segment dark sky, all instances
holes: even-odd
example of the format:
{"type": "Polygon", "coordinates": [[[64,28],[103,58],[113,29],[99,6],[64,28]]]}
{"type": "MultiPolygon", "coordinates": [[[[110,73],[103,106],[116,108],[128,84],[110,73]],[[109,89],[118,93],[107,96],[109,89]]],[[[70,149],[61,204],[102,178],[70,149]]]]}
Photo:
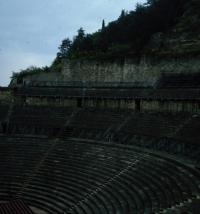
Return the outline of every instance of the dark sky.
{"type": "Polygon", "coordinates": [[[72,38],[81,26],[88,33],[94,32],[100,28],[103,18],[107,22],[117,19],[123,9],[130,11],[134,9],[137,2],[143,3],[147,1],[143,0],[0,0],[0,69],[0,86],[4,86],[9,83],[12,72],[13,71],[17,72],[30,66],[41,66],[50,65],[57,53],[57,48],[63,39],[67,37],[72,38]]]}

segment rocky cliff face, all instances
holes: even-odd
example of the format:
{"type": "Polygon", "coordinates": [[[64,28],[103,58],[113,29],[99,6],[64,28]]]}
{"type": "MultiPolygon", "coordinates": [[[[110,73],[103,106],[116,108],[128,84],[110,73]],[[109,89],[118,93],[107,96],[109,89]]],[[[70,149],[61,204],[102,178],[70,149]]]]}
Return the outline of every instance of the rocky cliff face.
{"type": "Polygon", "coordinates": [[[129,59],[122,63],[117,62],[104,62],[81,60],[69,61],[65,61],[62,72],[64,76],[65,81],[81,81],[104,82],[130,82],[135,84],[135,86],[140,86],[145,87],[154,86],[157,81],[163,73],[167,74],[174,73],[195,73],[200,72],[200,61],[198,57],[194,58],[181,58],[177,59],[173,58],[169,59],[164,59],[146,58],[144,57],[137,62],[134,60],[129,59]]]}
{"type": "Polygon", "coordinates": [[[144,60],[141,60],[138,64],[132,60],[128,60],[122,63],[117,61],[113,62],[107,62],[89,61],[85,60],[81,61],[75,60],[77,61],[66,61],[63,68],[62,72],[64,75],[66,80],[71,81],[80,81],[103,82],[133,82],[137,85],[139,84],[145,86],[150,86],[154,84],[159,74],[158,70],[150,68],[153,67],[144,60]]]}

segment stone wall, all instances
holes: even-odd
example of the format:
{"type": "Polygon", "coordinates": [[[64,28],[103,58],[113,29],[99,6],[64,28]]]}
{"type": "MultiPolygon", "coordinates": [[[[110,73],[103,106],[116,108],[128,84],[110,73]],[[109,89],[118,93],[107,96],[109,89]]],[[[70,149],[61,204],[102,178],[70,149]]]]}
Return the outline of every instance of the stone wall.
{"type": "Polygon", "coordinates": [[[78,107],[91,108],[89,107],[102,108],[125,109],[129,109],[129,110],[145,112],[151,111],[164,112],[182,112],[199,113],[200,111],[200,102],[196,101],[167,101],[145,100],[137,100],[131,99],[133,100],[125,99],[89,99],[73,98],[69,99],[53,98],[45,98],[47,97],[39,98],[35,98],[27,97],[26,99],[26,103],[32,105],[42,105],[57,106],[78,107]]]}
{"type": "Polygon", "coordinates": [[[63,62],[63,66],[61,74],[57,72],[42,73],[31,75],[23,78],[23,83],[28,85],[31,82],[45,82],[50,84],[48,85],[54,84],[51,82],[66,82],[70,83],[77,82],[82,82],[81,85],[85,82],[102,83],[127,83],[125,84],[132,83],[132,85],[142,87],[150,87],[155,86],[160,77],[164,74],[177,73],[200,73],[200,61],[199,57],[194,58],[164,59],[160,59],[145,57],[139,59],[129,59],[122,62],[116,60],[112,62],[104,61],[72,60],[63,62]]]}
{"type": "Polygon", "coordinates": [[[160,59],[146,58],[144,57],[140,60],[126,60],[122,63],[117,61],[113,62],[104,62],[81,60],[75,61],[77,60],[65,61],[64,63],[62,71],[65,81],[77,81],[108,82],[130,82],[135,83],[136,86],[143,86],[145,87],[150,86],[154,86],[157,81],[163,73],[191,73],[200,72],[200,61],[198,57],[193,59],[160,59]]]}
{"type": "MultiPolygon", "coordinates": [[[[23,78],[23,83],[24,85],[28,85],[32,82],[36,82],[36,86],[37,84],[37,82],[47,82],[47,86],[49,81],[49,83],[54,82],[59,82],[64,80],[64,75],[60,73],[56,72],[51,72],[45,73],[47,72],[41,72],[41,73],[30,75],[23,78]]],[[[51,85],[50,83],[49,85],[51,85]]]]}
{"type": "Polygon", "coordinates": [[[12,102],[13,98],[13,97],[9,89],[7,88],[6,90],[5,88],[3,89],[0,88],[0,104],[10,104],[12,102]]]}
{"type": "Polygon", "coordinates": [[[200,103],[199,103],[196,101],[192,102],[194,101],[152,101],[146,100],[148,101],[141,101],[141,111],[150,111],[167,112],[189,112],[191,113],[200,112],[200,103]]]}

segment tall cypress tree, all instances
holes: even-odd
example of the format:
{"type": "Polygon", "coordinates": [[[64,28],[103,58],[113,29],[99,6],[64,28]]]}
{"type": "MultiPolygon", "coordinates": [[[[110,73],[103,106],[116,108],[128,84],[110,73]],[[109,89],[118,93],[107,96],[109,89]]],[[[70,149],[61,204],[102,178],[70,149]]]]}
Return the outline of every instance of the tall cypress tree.
{"type": "Polygon", "coordinates": [[[105,20],[103,18],[102,25],[102,30],[106,29],[105,28],[105,20]]]}

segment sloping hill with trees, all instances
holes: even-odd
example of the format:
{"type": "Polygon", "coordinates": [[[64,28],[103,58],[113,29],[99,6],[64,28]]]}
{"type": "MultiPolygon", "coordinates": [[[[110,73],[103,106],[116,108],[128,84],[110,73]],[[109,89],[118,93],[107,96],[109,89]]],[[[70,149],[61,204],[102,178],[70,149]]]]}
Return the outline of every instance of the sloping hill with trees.
{"type": "Polygon", "coordinates": [[[61,57],[72,59],[82,58],[91,59],[107,59],[126,58],[141,55],[145,53],[150,53],[165,46],[168,40],[169,40],[175,36],[178,40],[186,32],[191,34],[191,30],[197,31],[196,27],[199,25],[199,16],[198,7],[200,10],[200,2],[196,0],[148,0],[146,4],[137,4],[135,11],[126,12],[123,9],[118,19],[109,23],[106,27],[103,19],[102,28],[92,34],[86,34],[82,28],[79,29],[77,34],[71,42],[69,39],[64,39],[60,47],[60,51],[57,56],[57,60],[61,57]]]}
{"type": "MultiPolygon", "coordinates": [[[[63,60],[77,60],[81,59],[94,60],[110,60],[108,61],[138,58],[142,56],[171,57],[185,57],[198,55],[200,51],[200,38],[199,34],[200,16],[200,0],[147,0],[146,4],[137,4],[135,10],[127,12],[124,9],[117,20],[111,22],[106,25],[104,19],[102,22],[102,27],[97,32],[90,34],[86,33],[83,28],[79,29],[77,34],[72,41],[68,38],[64,39],[59,47],[59,51],[51,66],[42,70],[48,71],[60,72],[62,68],[62,64],[63,60]]],[[[27,69],[22,71],[20,77],[34,72],[33,69],[27,69]]],[[[13,77],[17,77],[19,75],[14,74],[13,77]]],[[[36,68],[38,73],[40,69],[36,68]]]]}

